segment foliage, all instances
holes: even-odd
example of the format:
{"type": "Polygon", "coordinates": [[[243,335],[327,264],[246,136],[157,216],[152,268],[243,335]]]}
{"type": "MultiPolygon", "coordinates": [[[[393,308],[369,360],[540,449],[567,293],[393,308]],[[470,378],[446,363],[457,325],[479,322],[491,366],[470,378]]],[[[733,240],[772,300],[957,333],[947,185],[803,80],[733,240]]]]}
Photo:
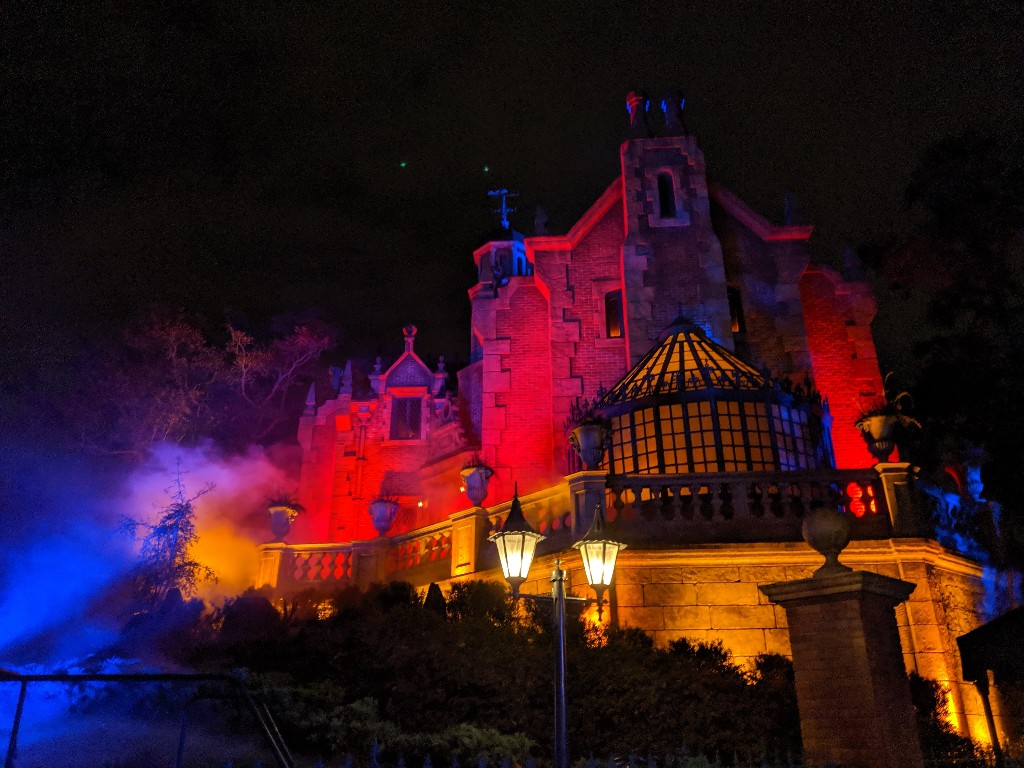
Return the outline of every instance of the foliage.
{"type": "Polygon", "coordinates": [[[926,474],[940,472],[948,443],[984,445],[993,461],[984,469],[992,497],[1005,501],[1004,525],[1009,537],[1010,559],[1024,563],[1024,495],[1024,465],[1018,460],[1024,451],[1024,431],[1015,417],[1024,385],[1024,151],[1024,139],[1020,136],[998,139],[967,133],[938,142],[922,159],[907,193],[907,203],[918,224],[912,233],[891,242],[862,249],[862,256],[874,271],[884,298],[880,314],[892,316],[897,329],[889,343],[907,340],[904,347],[893,346],[889,353],[902,355],[901,365],[916,375],[910,390],[924,427],[917,444],[903,447],[909,459],[923,466],[926,474]]]}
{"type": "Polygon", "coordinates": [[[858,424],[872,417],[879,416],[891,417],[894,421],[902,427],[914,427],[920,429],[922,425],[907,413],[906,409],[913,406],[913,400],[909,392],[903,391],[893,394],[888,385],[894,372],[888,372],[883,383],[884,395],[873,399],[862,404],[858,420],[858,424]]]}
{"type": "Polygon", "coordinates": [[[944,687],[939,683],[922,677],[915,673],[910,673],[909,678],[912,702],[914,707],[925,760],[929,762],[937,761],[941,763],[965,762],[982,757],[978,747],[968,738],[959,735],[948,721],[948,707],[944,687]]]}
{"type": "Polygon", "coordinates": [[[569,432],[576,427],[591,424],[607,425],[607,421],[603,416],[600,410],[600,396],[592,399],[577,397],[570,405],[569,414],[564,425],[566,432],[569,432]]]}
{"type": "Polygon", "coordinates": [[[172,501],[161,510],[160,517],[152,524],[128,518],[123,526],[134,537],[140,528],[146,531],[142,539],[139,566],[136,571],[136,589],[139,597],[152,606],[163,602],[173,590],[186,598],[194,595],[200,582],[216,581],[216,576],[210,568],[192,559],[189,553],[198,536],[195,525],[195,501],[214,489],[214,485],[208,485],[190,497],[186,492],[179,469],[173,485],[167,491],[172,501]]]}
{"type": "Polygon", "coordinates": [[[333,343],[330,329],[299,325],[290,333],[261,344],[253,336],[229,325],[225,344],[212,344],[198,319],[156,308],[138,317],[124,332],[121,343],[83,351],[74,391],[64,405],[66,419],[75,426],[78,445],[91,451],[136,459],[145,456],[150,447],[159,442],[194,443],[209,437],[229,448],[240,448],[280,437],[285,423],[296,415],[295,402],[321,353],[333,343]]]}
{"type": "MultiPolygon", "coordinates": [[[[480,755],[509,756],[519,765],[527,754],[548,760],[550,747],[552,630],[547,606],[512,602],[502,584],[471,581],[455,583],[443,599],[443,610],[429,604],[408,584],[394,583],[327,594],[305,593],[292,604],[287,617],[274,616],[248,596],[244,620],[225,618],[221,630],[183,650],[180,661],[208,669],[245,667],[253,672],[289,742],[336,759],[342,753],[364,754],[374,740],[388,760],[430,755],[434,765],[447,765],[453,751],[464,765],[480,755]],[[318,612],[315,607],[329,599],[334,611],[318,612]]],[[[569,735],[574,754],[665,754],[763,756],[778,763],[800,756],[791,666],[781,657],[765,656],[749,672],[736,665],[722,645],[678,641],[661,649],[639,629],[597,630],[577,616],[567,623],[569,735]]]]}
{"type": "Polygon", "coordinates": [[[462,470],[481,468],[489,470],[493,473],[493,468],[488,465],[479,452],[474,452],[470,458],[466,460],[462,466],[462,470]]]}

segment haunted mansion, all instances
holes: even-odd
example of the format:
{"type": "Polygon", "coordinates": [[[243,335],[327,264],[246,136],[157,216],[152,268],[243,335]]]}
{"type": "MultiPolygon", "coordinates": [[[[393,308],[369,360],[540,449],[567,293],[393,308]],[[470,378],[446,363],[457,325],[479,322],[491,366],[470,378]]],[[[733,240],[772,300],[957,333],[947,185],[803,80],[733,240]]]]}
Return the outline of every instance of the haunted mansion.
{"type": "Polygon", "coordinates": [[[988,743],[990,722],[975,686],[964,681],[955,637],[976,628],[1012,600],[978,555],[937,536],[909,464],[899,462],[884,419],[864,407],[886,397],[870,326],[876,307],[864,281],[808,261],[810,226],[772,223],[708,177],[697,140],[683,129],[679,103],[653,104],[630,93],[628,137],[620,147],[621,173],[566,234],[522,237],[512,232],[473,251],[479,281],[471,289],[470,363],[457,372],[428,366],[416,355],[416,327],[404,327],[405,353],[356,379],[351,366],[334,372],[332,392],[311,392],[297,435],[303,450],[299,514],[286,537],[262,547],[258,584],[281,591],[404,579],[418,586],[475,578],[501,579],[497,553],[487,539],[507,517],[516,488],[523,513],[543,539],[526,591],[544,591],[554,558],[561,556],[570,588],[588,589],[573,543],[587,530],[599,504],[628,547],[620,556],[603,621],[645,629],[662,645],[678,637],[722,641],[741,663],[763,652],[793,653],[786,611],[758,587],[808,578],[822,562],[800,535],[805,517],[822,505],[842,509],[850,519],[852,540],[841,556],[846,565],[917,585],[894,609],[905,668],[948,685],[951,718],[960,730],[988,743]]]}

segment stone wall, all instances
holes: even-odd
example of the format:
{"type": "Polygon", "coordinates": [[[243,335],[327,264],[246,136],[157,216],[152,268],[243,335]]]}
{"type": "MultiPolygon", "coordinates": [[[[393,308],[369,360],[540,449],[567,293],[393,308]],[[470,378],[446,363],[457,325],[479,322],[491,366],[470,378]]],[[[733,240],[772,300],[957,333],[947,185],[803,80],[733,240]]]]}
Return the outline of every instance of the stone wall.
{"type": "MultiPolygon", "coordinates": [[[[662,551],[627,550],[621,554],[605,617],[621,626],[635,627],[650,633],[661,646],[681,637],[702,641],[721,640],[740,664],[750,665],[758,654],[768,652],[791,656],[785,610],[773,604],[759,590],[757,585],[808,578],[821,563],[821,556],[802,543],[718,545],[662,551]]],[[[951,721],[962,732],[987,743],[989,739],[980,700],[972,684],[962,682],[955,638],[990,618],[982,614],[982,574],[979,566],[924,539],[852,542],[840,559],[851,567],[913,582],[917,585],[908,602],[897,606],[896,615],[906,668],[947,687],[951,721]]],[[[591,594],[578,559],[571,555],[565,557],[569,584],[580,594],[591,594]]],[[[539,559],[531,572],[539,577],[523,587],[527,591],[546,591],[551,558],[539,559]]]]}

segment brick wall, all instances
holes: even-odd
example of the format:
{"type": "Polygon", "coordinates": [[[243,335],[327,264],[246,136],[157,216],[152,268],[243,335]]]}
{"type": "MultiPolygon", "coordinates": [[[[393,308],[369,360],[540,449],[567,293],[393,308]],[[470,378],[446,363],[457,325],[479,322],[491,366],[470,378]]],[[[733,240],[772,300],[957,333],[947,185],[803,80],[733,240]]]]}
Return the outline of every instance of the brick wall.
{"type": "Polygon", "coordinates": [[[811,267],[803,274],[799,285],[815,384],[821,393],[828,398],[833,421],[832,434],[838,468],[856,468],[873,466],[875,462],[855,425],[864,401],[882,394],[882,382],[870,326],[876,309],[867,285],[845,282],[833,271],[823,267],[811,267]]]}

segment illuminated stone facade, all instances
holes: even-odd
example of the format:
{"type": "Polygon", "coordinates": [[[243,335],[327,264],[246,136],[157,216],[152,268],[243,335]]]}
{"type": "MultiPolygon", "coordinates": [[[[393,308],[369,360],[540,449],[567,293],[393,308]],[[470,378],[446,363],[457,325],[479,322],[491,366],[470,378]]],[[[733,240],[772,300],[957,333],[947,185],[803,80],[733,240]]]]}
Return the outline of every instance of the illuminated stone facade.
{"type": "Polygon", "coordinates": [[[405,328],[406,351],[387,368],[380,360],[361,392],[346,367],[326,400],[312,396],[299,429],[303,460],[300,494],[305,510],[287,540],[262,547],[259,583],[284,590],[404,579],[420,586],[465,578],[497,578],[497,557],[485,538],[504,520],[516,482],[528,521],[546,536],[526,591],[545,591],[552,561],[559,552],[569,567],[569,585],[586,591],[581,564],[569,547],[589,524],[595,504],[602,503],[630,546],[620,561],[605,620],[646,630],[661,644],[679,637],[722,641],[743,663],[762,652],[790,653],[785,612],[760,593],[759,585],[807,577],[821,561],[800,539],[801,517],[819,504],[838,504],[854,517],[854,542],[842,557],[848,565],[913,582],[918,586],[897,613],[906,668],[949,684],[951,712],[960,729],[987,738],[979,697],[961,679],[955,637],[987,620],[984,572],[975,561],[941,547],[928,534],[926,517],[907,464],[875,464],[855,426],[860,402],[883,394],[870,326],[876,306],[866,285],[809,262],[806,246],[812,227],[772,224],[706,177],[703,154],[670,106],[654,131],[642,100],[630,97],[630,137],[621,145],[621,175],[565,235],[522,237],[487,243],[473,253],[479,280],[469,291],[472,310],[470,365],[457,372],[457,391],[442,366],[432,371],[415,355],[415,328],[405,328]],[[579,471],[565,428],[574,404],[603,397],[602,408],[612,422],[611,456],[599,471],[579,471]],[[470,505],[462,492],[463,468],[476,460],[493,469],[487,508],[470,505]],[[367,509],[380,497],[396,501],[400,510],[386,536],[377,536],[367,509]],[[709,376],[700,385],[645,389],[656,375],[709,376]],[[678,348],[677,362],[649,356],[667,339],[678,348]]]}

